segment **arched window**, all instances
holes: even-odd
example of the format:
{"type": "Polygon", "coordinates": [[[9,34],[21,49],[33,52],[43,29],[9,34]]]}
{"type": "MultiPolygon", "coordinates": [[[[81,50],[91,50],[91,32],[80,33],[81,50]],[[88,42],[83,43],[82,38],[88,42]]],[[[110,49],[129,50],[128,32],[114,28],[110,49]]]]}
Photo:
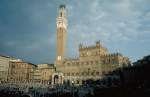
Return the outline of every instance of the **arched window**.
{"type": "Polygon", "coordinates": [[[70,73],[67,73],[68,76],[70,76],[70,73]]]}
{"type": "Polygon", "coordinates": [[[104,71],[102,71],[102,74],[105,75],[107,73],[104,71]]]}
{"type": "Polygon", "coordinates": [[[76,76],[79,76],[79,73],[77,71],[76,76]]]}
{"type": "Polygon", "coordinates": [[[99,72],[96,72],[96,75],[99,75],[99,72]]]}
{"type": "Polygon", "coordinates": [[[74,73],[72,73],[72,76],[74,76],[74,73]]]}
{"type": "Polygon", "coordinates": [[[60,17],[62,17],[62,11],[60,14],[60,17]]]}

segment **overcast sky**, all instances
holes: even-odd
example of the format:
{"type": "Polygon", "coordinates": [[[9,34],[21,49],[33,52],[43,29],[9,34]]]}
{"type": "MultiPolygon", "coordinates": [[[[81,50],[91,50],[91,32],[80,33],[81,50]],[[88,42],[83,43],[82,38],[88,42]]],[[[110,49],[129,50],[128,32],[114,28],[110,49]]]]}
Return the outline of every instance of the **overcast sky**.
{"type": "Polygon", "coordinates": [[[25,60],[36,64],[43,63],[54,63],[56,51],[56,17],[58,13],[58,9],[60,4],[65,4],[67,8],[68,16],[67,48],[67,52],[66,56],[71,58],[78,57],[78,46],[80,42],[86,45],[94,45],[96,40],[100,40],[103,45],[108,48],[110,53],[119,52],[128,57],[133,61],[141,58],[146,55],[150,54],[150,0],[0,0],[0,54],[5,55],[14,56],[12,57],[20,58],[25,60]]]}

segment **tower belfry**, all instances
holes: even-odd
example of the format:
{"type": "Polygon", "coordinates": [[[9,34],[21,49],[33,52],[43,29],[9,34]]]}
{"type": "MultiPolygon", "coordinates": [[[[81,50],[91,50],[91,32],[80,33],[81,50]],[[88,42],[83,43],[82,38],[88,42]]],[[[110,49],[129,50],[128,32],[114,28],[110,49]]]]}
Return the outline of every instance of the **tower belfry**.
{"type": "Polygon", "coordinates": [[[66,6],[64,5],[60,5],[59,7],[59,11],[56,21],[57,29],[57,33],[56,31],[57,35],[57,53],[56,60],[57,64],[61,64],[61,63],[63,60],[65,55],[66,41],[67,27],[67,19],[66,6]]]}

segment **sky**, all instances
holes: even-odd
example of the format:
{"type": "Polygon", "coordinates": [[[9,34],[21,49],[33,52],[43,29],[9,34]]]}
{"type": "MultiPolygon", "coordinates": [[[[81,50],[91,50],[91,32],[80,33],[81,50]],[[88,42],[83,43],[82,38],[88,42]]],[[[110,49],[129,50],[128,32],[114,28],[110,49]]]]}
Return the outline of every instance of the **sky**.
{"type": "Polygon", "coordinates": [[[74,58],[78,57],[78,47],[80,43],[82,43],[87,46],[94,45],[96,41],[100,40],[103,45],[108,49],[110,53],[120,52],[125,56],[129,57],[132,62],[142,58],[142,57],[150,54],[150,0],[0,0],[0,54],[14,57],[22,59],[31,62],[35,64],[48,63],[54,63],[56,55],[56,18],[58,14],[59,5],[65,4],[67,9],[67,17],[68,21],[66,55],[67,58],[74,58]]]}

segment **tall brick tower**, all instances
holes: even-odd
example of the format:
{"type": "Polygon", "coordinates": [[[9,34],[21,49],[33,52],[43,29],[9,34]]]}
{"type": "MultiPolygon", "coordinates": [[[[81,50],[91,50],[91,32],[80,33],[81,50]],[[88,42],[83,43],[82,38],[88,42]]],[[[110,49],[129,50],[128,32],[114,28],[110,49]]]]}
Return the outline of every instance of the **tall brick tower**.
{"type": "Polygon", "coordinates": [[[57,26],[57,33],[56,31],[57,35],[57,53],[56,60],[56,64],[61,65],[63,60],[64,60],[65,52],[66,41],[67,27],[67,17],[66,6],[64,5],[60,5],[59,7],[59,11],[56,22],[57,26]]]}

